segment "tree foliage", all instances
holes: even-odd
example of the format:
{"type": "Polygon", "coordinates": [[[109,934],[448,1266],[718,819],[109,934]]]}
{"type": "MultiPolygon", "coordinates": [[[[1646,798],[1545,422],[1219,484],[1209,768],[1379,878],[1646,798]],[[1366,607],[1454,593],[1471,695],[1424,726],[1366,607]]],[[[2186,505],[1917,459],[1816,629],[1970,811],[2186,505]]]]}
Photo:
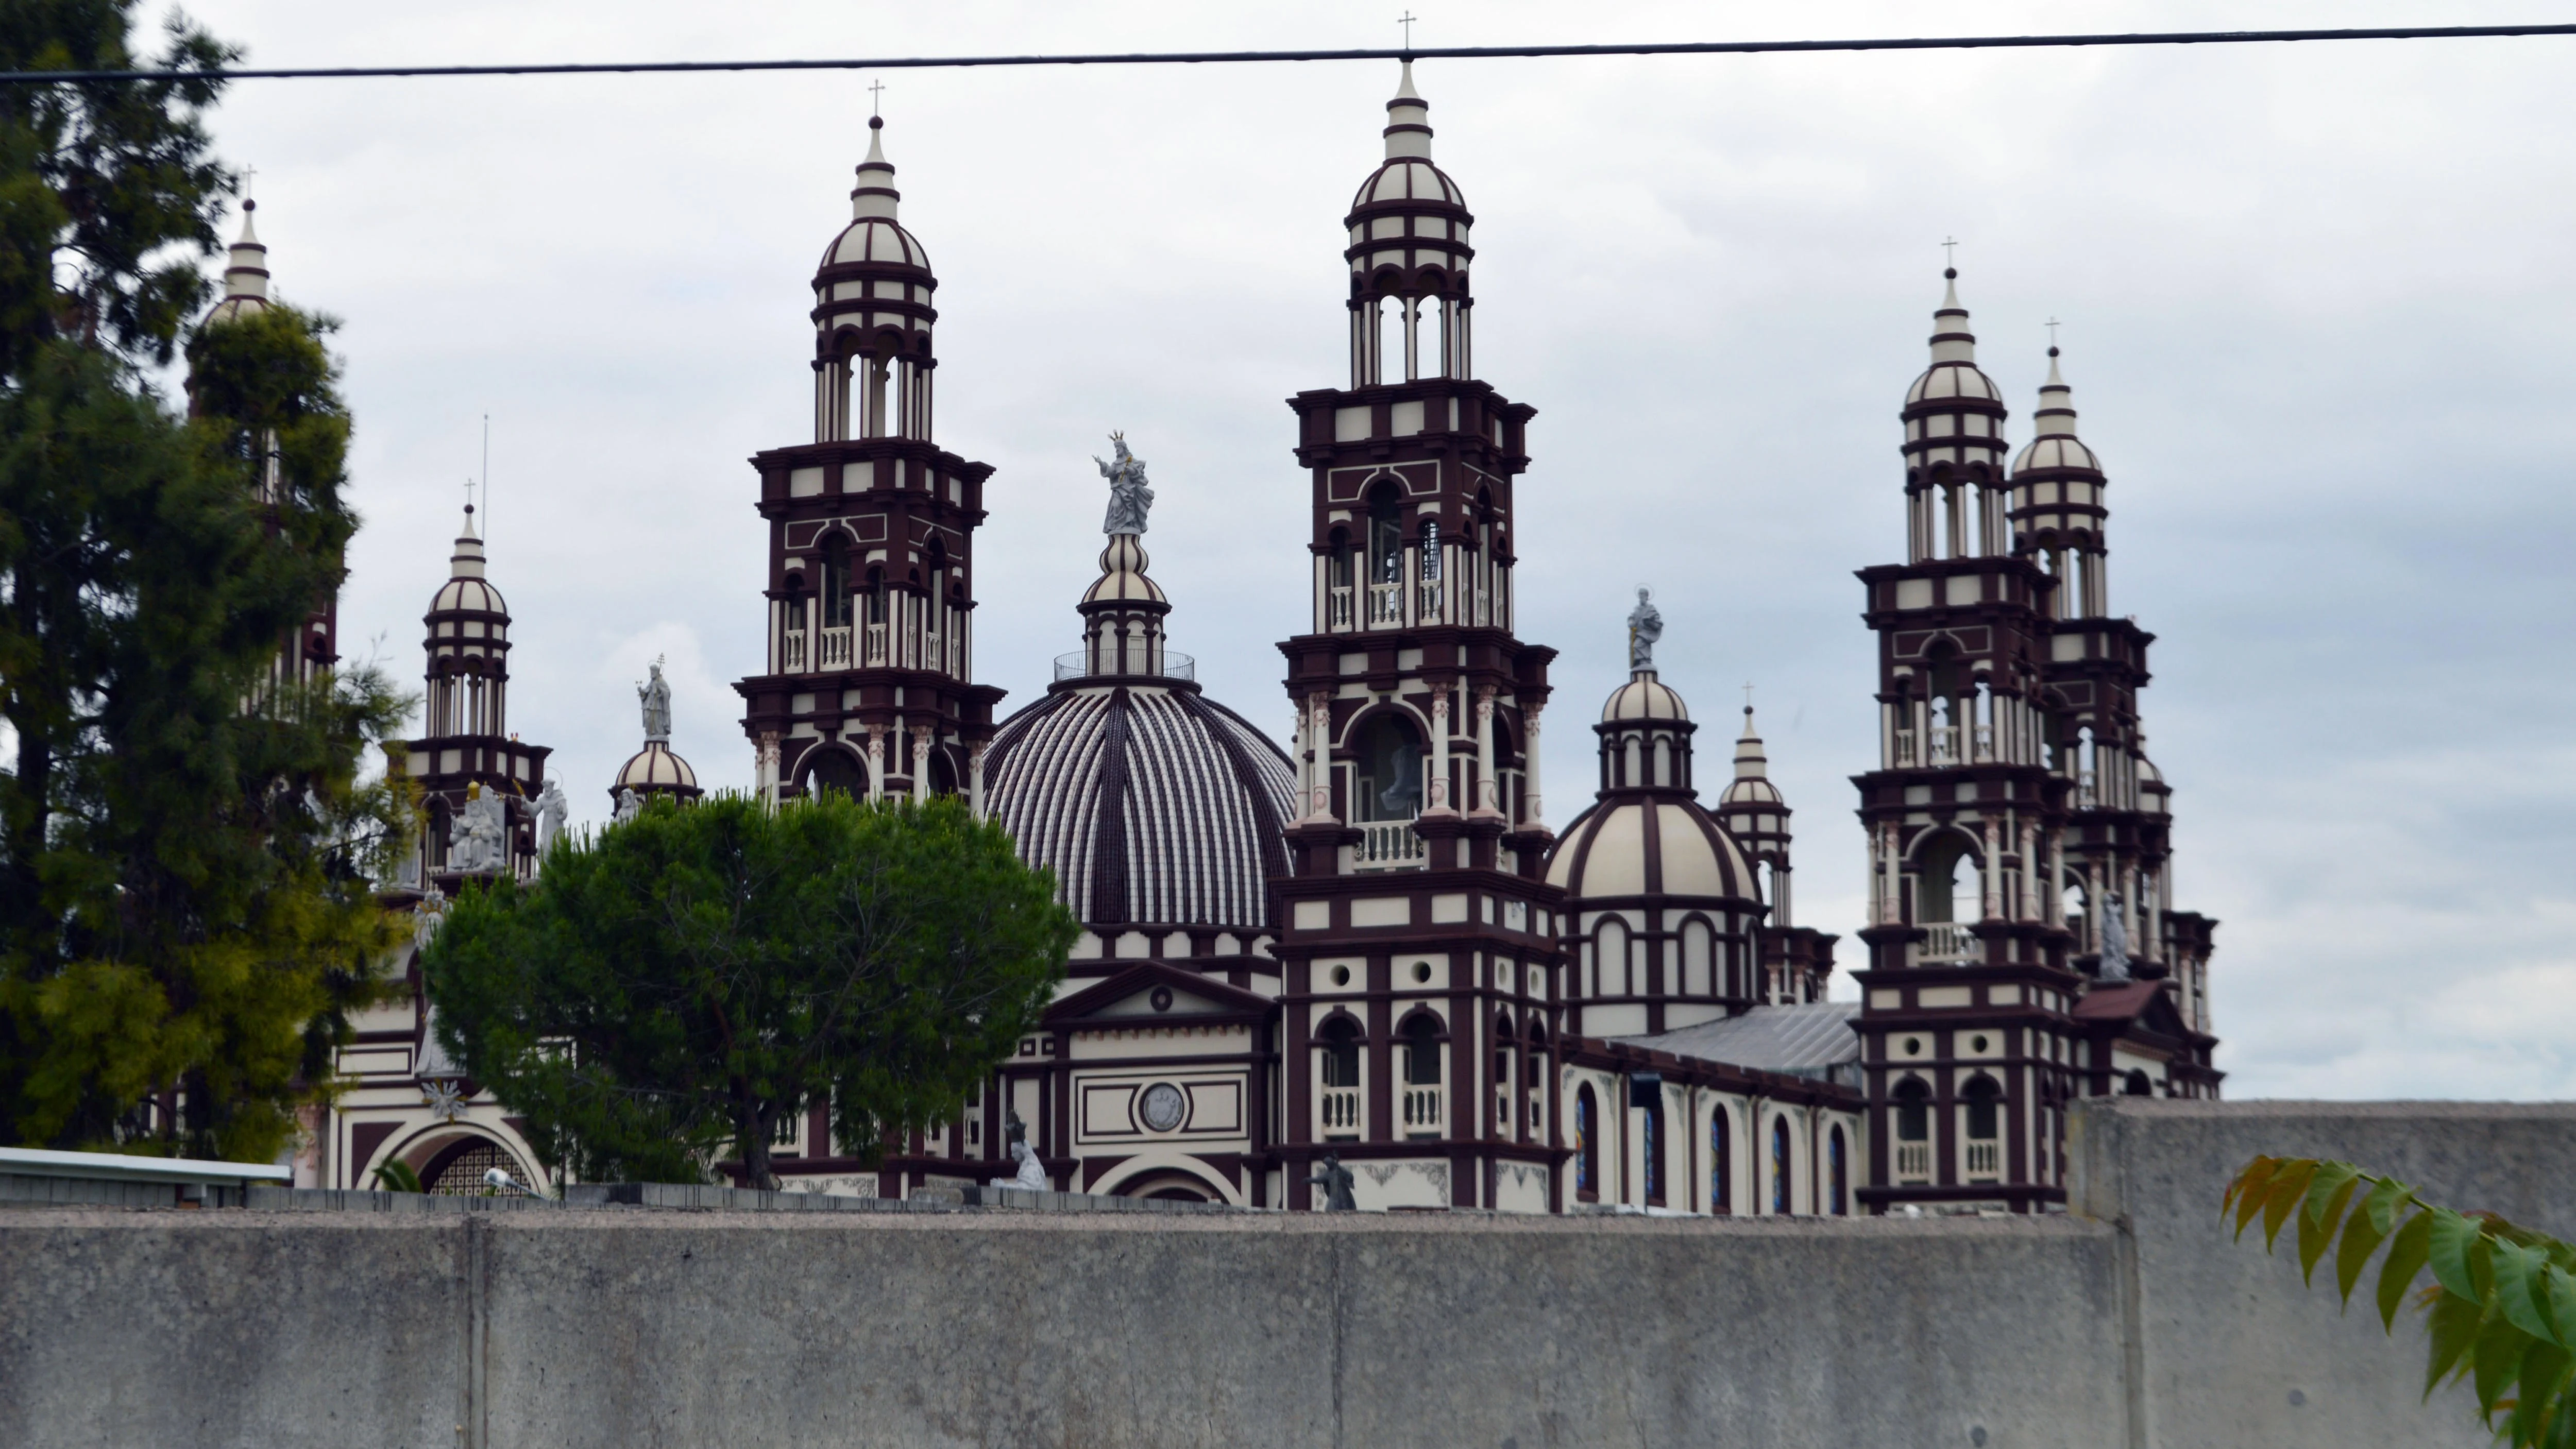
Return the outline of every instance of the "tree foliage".
{"type": "MultiPolygon", "coordinates": [[[[363,768],[408,707],[372,669],[307,680],[279,667],[313,604],[337,588],[355,519],[342,502],[348,427],[323,319],[280,306],[188,336],[194,410],[171,407],[141,368],[170,360],[210,288],[190,253],[209,254],[230,179],[209,156],[201,116],[218,83],[196,78],[171,82],[0,88],[0,1140],[266,1160],[288,1141],[298,1108],[325,1093],[348,1015],[380,989],[377,961],[397,936],[368,883],[409,821],[404,791],[363,768]]],[[[127,5],[111,0],[30,0],[0,8],[0,60],[13,67],[131,66],[127,5]]],[[[177,22],[161,64],[202,71],[233,52],[177,22]]]]}
{"type": "Polygon", "coordinates": [[[1044,874],[1022,865],[1004,832],[954,801],[862,803],[831,791],[772,811],[747,796],[716,796],[686,809],[658,800],[630,822],[556,842],[535,884],[468,889],[422,958],[441,1041],[471,1075],[522,1117],[549,1167],[594,1179],[702,1180],[712,1156],[730,1144],[752,1186],[773,1187],[772,1132],[815,1104],[827,1104],[835,1136],[869,1159],[886,1136],[943,1121],[1036,1024],[1079,928],[1044,874]]]}
{"type": "Polygon", "coordinates": [[[2381,1263],[2372,1297],[2389,1332],[2410,1295],[2424,1316],[2429,1338],[2424,1396],[2445,1383],[2469,1378],[2482,1415],[2501,1440],[2516,1446],[2576,1446],[2576,1411],[2571,1411],[2571,1377],[2576,1377],[2576,1248],[2483,1211],[2465,1213],[2420,1201],[2411,1187],[2340,1161],[2255,1157],[2227,1186],[2221,1213],[2233,1212],[2238,1239],[2260,1218],[2268,1252],[2294,1218],[2296,1252],[2306,1281],[2331,1253],[2338,1292],[2347,1306],[2376,1255],[2381,1263]],[[2412,1292],[2427,1269],[2433,1282],[2412,1292]]]}

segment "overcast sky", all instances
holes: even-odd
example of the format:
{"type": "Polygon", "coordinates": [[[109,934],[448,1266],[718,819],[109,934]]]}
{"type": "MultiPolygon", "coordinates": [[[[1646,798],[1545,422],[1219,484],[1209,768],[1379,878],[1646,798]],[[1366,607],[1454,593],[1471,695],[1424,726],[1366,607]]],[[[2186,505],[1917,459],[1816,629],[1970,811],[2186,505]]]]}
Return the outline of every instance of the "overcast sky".
{"type": "MultiPolygon", "coordinates": [[[[1630,590],[1651,583],[1667,618],[1663,672],[1709,724],[1703,779],[1719,779],[1746,681],[1797,818],[1801,923],[1850,934],[1860,924],[1862,846],[1848,777],[1873,760],[1873,653],[1853,569],[1902,559],[1898,405],[1925,352],[1945,237],[1957,237],[1962,297],[2022,441],[2055,316],[2084,436],[2109,469],[2112,604],[2157,634],[2144,710],[2152,753],[2176,788],[2176,903],[2219,917],[2214,1001],[2231,1096],[2562,1097],[2576,1093],[2576,682],[2571,682],[2571,230],[2576,38],[2165,49],[1424,63],[1437,155],[1476,211],[1479,371],[1538,412],[1522,496],[1522,636],[1560,648],[1546,769],[1559,825],[1586,801],[1595,704],[1619,679],[1630,590]]],[[[419,678],[419,631],[491,415],[490,570],[516,615],[511,726],[552,756],[577,813],[603,819],[614,768],[640,741],[632,685],[667,653],[679,748],[710,787],[750,783],[733,681],[758,666],[764,541],[749,454],[810,439],[809,281],[865,150],[866,74],[241,83],[213,122],[223,155],[255,166],[279,293],[342,317],[362,531],[341,609],[344,652],[419,678]]],[[[939,442],[996,467],[978,547],[980,678],[1026,703],[1077,638],[1073,601],[1093,573],[1102,485],[1088,458],[1120,427],[1153,467],[1153,566],[1211,694],[1284,735],[1278,641],[1305,619],[1305,505],[1284,398],[1345,382],[1341,215],[1378,156],[1392,63],[885,73],[886,152],[941,281],[939,442]]],[[[1398,4],[337,4],[218,0],[189,8],[258,63],[310,65],[1392,45],[1398,4]]],[[[2560,20],[2551,6],[2473,3],[1417,4],[1423,45],[2560,20]]]]}

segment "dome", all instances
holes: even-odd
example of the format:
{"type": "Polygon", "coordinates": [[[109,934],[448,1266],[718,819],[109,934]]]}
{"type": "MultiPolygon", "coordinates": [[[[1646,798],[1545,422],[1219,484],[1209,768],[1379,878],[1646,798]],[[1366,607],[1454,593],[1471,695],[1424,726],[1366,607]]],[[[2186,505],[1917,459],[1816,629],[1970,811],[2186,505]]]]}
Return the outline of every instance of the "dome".
{"type": "Polygon", "coordinates": [[[1102,574],[1083,596],[1085,604],[1167,603],[1163,590],[1145,572],[1149,560],[1136,534],[1112,534],[1099,559],[1102,574]]]}
{"type": "Polygon", "coordinates": [[[445,581],[434,596],[428,612],[432,615],[457,612],[506,616],[508,609],[502,595],[484,578],[485,562],[482,544],[473,529],[470,504],[468,505],[465,527],[455,542],[455,551],[451,557],[451,578],[445,581]]]}
{"type": "Polygon", "coordinates": [[[1053,870],[1059,898],[1089,926],[1160,925],[1268,929],[1268,884],[1289,874],[1282,831],[1294,815],[1294,767],[1279,746],[1236,714],[1201,697],[1193,685],[1102,687],[1076,681],[1016,713],[1000,727],[988,754],[986,798],[990,815],[1012,836],[1025,862],[1053,870]]]}
{"type": "Polygon", "coordinates": [[[1410,202],[1427,202],[1446,208],[1465,209],[1463,193],[1446,173],[1426,159],[1390,158],[1360,186],[1352,204],[1352,210],[1410,202]]]}
{"type": "Polygon", "coordinates": [[[2076,413],[2071,402],[2071,388],[2063,379],[2058,361],[2059,350],[2053,346],[2049,350],[2049,374],[2040,391],[2038,407],[2034,414],[2035,438],[2016,456],[2011,469],[2017,481],[2021,473],[2066,469],[2098,474],[2102,471],[2098,456],[2074,435],[2076,413]]]}
{"type": "Polygon", "coordinates": [[[1575,820],[1555,848],[1548,870],[1548,882],[1565,890],[1570,902],[1658,895],[1753,902],[1759,898],[1755,875],[1734,841],[1696,802],[1671,798],[1610,795],[1575,820]]]}
{"type": "Polygon", "coordinates": [[[256,234],[253,223],[256,201],[244,200],[242,233],[230,250],[227,267],[223,275],[224,296],[208,313],[208,323],[229,321],[270,309],[266,248],[256,234]]]}
{"type": "Polygon", "coordinates": [[[1945,299],[1935,315],[1935,331],[1930,338],[1932,365],[1908,387],[1906,407],[1954,401],[1996,404],[1999,413],[2003,394],[1974,361],[1974,336],[1969,330],[1969,314],[1958,299],[1955,268],[1945,269],[1945,299]]]}
{"type": "Polygon", "coordinates": [[[924,248],[910,232],[891,219],[864,218],[854,221],[836,238],[823,257],[820,266],[874,263],[929,269],[931,265],[924,248]]]}
{"type": "Polygon", "coordinates": [[[1753,707],[1748,703],[1744,710],[1745,723],[1736,745],[1735,776],[1721,797],[1721,807],[1752,806],[1776,807],[1785,813],[1785,798],[1767,776],[1767,758],[1762,741],[1755,729],[1753,707]]]}
{"type": "Polygon", "coordinates": [[[1601,714],[1602,723],[1633,720],[1667,720],[1684,721],[1689,718],[1686,707],[1678,694],[1660,682],[1652,670],[1640,670],[1608,697],[1601,714]]]}
{"type": "Polygon", "coordinates": [[[1371,277],[1388,268],[1409,275],[1432,271],[1454,278],[1464,275],[1474,255],[1468,239],[1473,220],[1458,185],[1432,161],[1428,105],[1415,90],[1408,61],[1404,64],[1397,94],[1387,104],[1383,162],[1360,184],[1344,222],[1349,232],[1346,257],[1354,274],[1371,277]]]}
{"type": "Polygon", "coordinates": [[[621,766],[616,783],[617,788],[631,788],[638,791],[675,789],[695,790],[697,786],[693,769],[664,743],[655,740],[621,766]]]}

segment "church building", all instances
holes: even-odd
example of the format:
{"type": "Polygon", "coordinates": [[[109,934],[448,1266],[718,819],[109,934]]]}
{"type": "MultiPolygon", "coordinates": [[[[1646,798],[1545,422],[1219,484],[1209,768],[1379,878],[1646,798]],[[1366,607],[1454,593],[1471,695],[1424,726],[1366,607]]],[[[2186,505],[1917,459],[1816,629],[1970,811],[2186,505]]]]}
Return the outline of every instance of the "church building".
{"type": "MultiPolygon", "coordinates": [[[[1013,711],[974,673],[974,543],[992,470],[936,440],[937,275],[908,227],[875,118],[851,207],[811,281],[813,437],[751,458],[767,546],[764,652],[737,685],[761,797],[957,795],[1002,825],[1084,926],[1045,1021],[950,1123],[879,1145],[835,1141],[821,1106],[783,1130],[772,1161],[791,1188],[894,1196],[1014,1176],[1008,1143],[1022,1135],[1054,1188],[1310,1211],[1345,1173],[1361,1209],[1714,1214],[2047,1211],[2063,1207],[2065,1103],[2087,1093],[2215,1094],[2207,978],[2213,923],[2171,903],[2170,792],[2146,758],[2137,707],[2150,635],[2107,605],[2104,470],[2076,430],[2053,350],[2032,439],[2008,464],[2001,394],[1979,369],[1954,284],[1903,412],[1907,561],[1860,572],[1880,661],[1880,759],[1856,778],[1871,888],[1853,989],[1835,990],[1835,936],[1792,920],[1792,818],[1748,705],[1710,800],[1696,775],[1698,721],[1653,658],[1666,622],[1645,590],[1629,620],[1629,678],[1598,705],[1589,803],[1552,828],[1538,763],[1557,650],[1519,635],[1520,565],[1549,547],[1521,526],[1537,408],[1507,397],[1475,368],[1474,219],[1460,185],[1434,162],[1429,111],[1407,64],[1343,226],[1347,375],[1289,397],[1289,446],[1309,492],[1305,611],[1283,598],[1282,682],[1296,725],[1283,743],[1204,691],[1171,626],[1188,617],[1150,573],[1148,463],[1113,435],[1098,576],[1074,603],[1073,648],[1013,711]]],[[[420,902],[425,940],[443,896],[475,873],[532,876],[561,815],[543,751],[504,731],[508,619],[468,520],[429,622],[431,720],[404,755],[433,816],[396,900],[420,902]]],[[[530,1163],[502,1109],[449,1078],[416,996],[349,1056],[362,1081],[316,1180],[355,1186],[390,1155],[429,1164],[464,1135],[530,1163]]],[[[647,794],[696,798],[657,674],[643,693],[646,744],[607,787],[622,819],[647,794]]]]}

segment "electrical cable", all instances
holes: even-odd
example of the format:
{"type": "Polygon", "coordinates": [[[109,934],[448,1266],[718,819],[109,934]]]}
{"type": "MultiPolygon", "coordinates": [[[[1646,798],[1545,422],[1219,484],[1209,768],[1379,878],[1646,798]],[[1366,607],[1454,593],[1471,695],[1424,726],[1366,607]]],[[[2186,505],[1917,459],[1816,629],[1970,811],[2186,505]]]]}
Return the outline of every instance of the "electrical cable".
{"type": "Polygon", "coordinates": [[[1813,40],[1777,40],[1612,44],[979,56],[414,66],[219,68],[192,70],[77,70],[0,72],[0,84],[21,85],[190,80],[348,79],[494,76],[818,71],[1180,64],[1223,64],[1375,60],[1477,59],[2203,45],[2320,41],[2462,39],[2576,35],[2576,24],[2512,25],[1813,40]]]}

